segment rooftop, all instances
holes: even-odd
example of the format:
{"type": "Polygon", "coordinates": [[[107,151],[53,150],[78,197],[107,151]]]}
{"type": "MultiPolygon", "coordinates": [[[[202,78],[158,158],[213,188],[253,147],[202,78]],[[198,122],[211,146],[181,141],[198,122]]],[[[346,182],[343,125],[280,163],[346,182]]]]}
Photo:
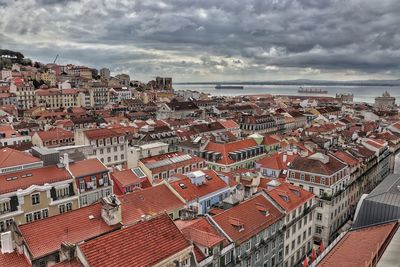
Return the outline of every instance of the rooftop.
{"type": "Polygon", "coordinates": [[[132,266],[132,262],[136,266],[151,266],[156,264],[167,258],[180,252],[185,249],[190,248],[190,244],[185,238],[169,217],[165,214],[147,221],[143,221],[131,226],[83,243],[80,248],[89,265],[93,267],[107,266],[111,267],[116,266],[132,266]]]}
{"type": "Polygon", "coordinates": [[[120,225],[112,226],[108,226],[101,217],[101,204],[99,203],[62,214],[35,221],[28,224],[20,225],[19,228],[28,248],[32,255],[33,259],[39,258],[59,250],[61,243],[66,242],[74,244],[100,235],[111,231],[120,227],[120,225]],[[90,218],[91,214],[94,218],[90,218]]]}

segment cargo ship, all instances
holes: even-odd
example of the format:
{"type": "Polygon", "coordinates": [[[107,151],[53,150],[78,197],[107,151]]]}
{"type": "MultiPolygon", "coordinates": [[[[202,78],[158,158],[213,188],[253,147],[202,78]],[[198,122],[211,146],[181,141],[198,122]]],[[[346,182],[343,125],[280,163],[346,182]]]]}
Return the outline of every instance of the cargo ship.
{"type": "Polygon", "coordinates": [[[327,90],[317,89],[309,88],[305,88],[301,87],[298,89],[298,93],[313,94],[327,94],[328,92],[327,90]]]}
{"type": "Polygon", "coordinates": [[[231,90],[231,89],[236,90],[242,90],[245,88],[242,86],[228,85],[224,85],[218,84],[215,86],[215,89],[220,90],[220,89],[231,90]]]}

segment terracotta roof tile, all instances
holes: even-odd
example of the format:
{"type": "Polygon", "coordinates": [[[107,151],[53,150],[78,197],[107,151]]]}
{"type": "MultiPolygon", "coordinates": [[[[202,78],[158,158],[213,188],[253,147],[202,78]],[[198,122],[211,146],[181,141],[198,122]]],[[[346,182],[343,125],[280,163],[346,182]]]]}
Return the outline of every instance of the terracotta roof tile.
{"type": "Polygon", "coordinates": [[[46,183],[53,183],[62,181],[72,179],[72,178],[64,168],[59,168],[54,165],[53,166],[49,166],[21,171],[0,175],[0,194],[17,191],[19,189],[24,189],[28,188],[32,185],[43,185],[46,183]]]}
{"type": "Polygon", "coordinates": [[[81,177],[93,174],[95,174],[103,172],[108,172],[108,170],[103,163],[96,158],[92,159],[88,159],[71,163],[70,162],[69,168],[74,177],[81,177]]]}
{"type": "Polygon", "coordinates": [[[196,199],[213,193],[228,187],[227,183],[219,177],[215,171],[211,170],[204,170],[200,172],[202,172],[209,177],[209,179],[205,179],[205,183],[197,186],[192,183],[190,178],[184,175],[180,175],[181,179],[174,181],[170,182],[171,187],[183,198],[187,201],[191,201],[196,199]],[[185,188],[181,188],[183,184],[185,188]]]}
{"type": "Polygon", "coordinates": [[[112,179],[118,183],[123,187],[125,187],[134,184],[140,183],[141,181],[137,175],[130,169],[126,170],[120,171],[115,171],[111,173],[111,175],[112,179]]]}
{"type": "Polygon", "coordinates": [[[190,247],[190,244],[185,238],[169,217],[165,214],[150,220],[142,222],[84,243],[79,247],[91,267],[96,267],[105,266],[112,267],[117,266],[121,267],[128,266],[151,266],[185,249],[190,247]]]}
{"type": "Polygon", "coordinates": [[[276,222],[283,217],[283,214],[271,203],[262,195],[258,195],[258,196],[243,202],[238,205],[231,208],[222,213],[213,216],[213,218],[216,222],[231,239],[238,244],[240,244],[247,240],[251,237],[265,229],[276,222]],[[267,216],[258,210],[256,204],[262,205],[267,209],[269,213],[267,216]],[[234,224],[243,226],[243,230],[239,231],[238,227],[234,224]]]}
{"type": "Polygon", "coordinates": [[[341,267],[354,266],[369,266],[372,264],[371,260],[377,255],[378,251],[385,248],[387,241],[391,239],[391,235],[398,229],[398,223],[393,222],[390,223],[364,228],[357,230],[349,231],[332,249],[322,260],[317,266],[329,266],[341,267]]]}
{"type": "Polygon", "coordinates": [[[35,133],[39,135],[39,136],[42,141],[58,140],[68,138],[74,138],[74,133],[70,131],[66,130],[62,128],[56,128],[46,131],[40,131],[35,133]]]}
{"type": "Polygon", "coordinates": [[[266,193],[280,206],[288,212],[290,212],[302,205],[314,197],[314,195],[308,191],[296,186],[290,184],[285,182],[280,182],[280,185],[271,189],[265,187],[263,188],[266,193]]]}
{"type": "Polygon", "coordinates": [[[3,148],[1,149],[0,150],[0,168],[2,168],[20,165],[33,163],[40,162],[40,159],[37,158],[29,154],[30,153],[23,152],[9,148],[3,148]]]}
{"type": "Polygon", "coordinates": [[[14,251],[13,253],[4,253],[6,254],[0,253],[0,266],[4,266],[5,267],[9,266],[12,267],[28,267],[32,265],[28,263],[28,261],[23,254],[20,254],[14,251]]]}
{"type": "Polygon", "coordinates": [[[206,147],[205,150],[209,151],[220,152],[221,154],[221,158],[216,162],[227,165],[231,164],[235,162],[234,160],[230,159],[229,154],[229,152],[238,151],[236,150],[244,149],[256,146],[258,145],[254,139],[243,139],[245,140],[240,140],[228,143],[222,143],[224,144],[219,143],[209,142],[206,147]]]}
{"type": "Polygon", "coordinates": [[[134,223],[140,220],[142,215],[149,215],[153,216],[165,212],[170,212],[178,209],[183,208],[184,204],[165,184],[159,184],[159,185],[123,195],[118,197],[121,203],[122,213],[122,223],[125,225],[134,223]]]}
{"type": "Polygon", "coordinates": [[[28,224],[20,225],[19,228],[34,259],[36,259],[54,252],[60,249],[61,243],[66,242],[75,244],[82,241],[89,239],[116,229],[120,227],[120,225],[112,226],[108,226],[101,217],[101,204],[98,203],[93,205],[75,210],[69,212],[33,222],[28,224]],[[89,218],[90,215],[94,215],[94,219],[89,218]]]}

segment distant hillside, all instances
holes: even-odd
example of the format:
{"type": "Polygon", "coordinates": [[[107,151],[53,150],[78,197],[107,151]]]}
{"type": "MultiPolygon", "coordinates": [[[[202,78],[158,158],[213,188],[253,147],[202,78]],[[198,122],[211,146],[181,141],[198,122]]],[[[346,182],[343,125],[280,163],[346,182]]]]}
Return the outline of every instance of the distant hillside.
{"type": "Polygon", "coordinates": [[[0,69],[5,68],[11,68],[12,64],[17,63],[21,64],[22,65],[28,65],[32,66],[32,62],[31,59],[27,58],[25,58],[23,54],[19,52],[13,51],[12,50],[0,49],[0,69]]]}

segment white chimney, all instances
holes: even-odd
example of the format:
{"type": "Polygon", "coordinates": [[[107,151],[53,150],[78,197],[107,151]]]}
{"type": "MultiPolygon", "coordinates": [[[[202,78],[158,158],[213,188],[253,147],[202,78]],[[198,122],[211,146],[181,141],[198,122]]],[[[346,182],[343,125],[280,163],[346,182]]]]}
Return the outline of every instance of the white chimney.
{"type": "Polygon", "coordinates": [[[287,155],[285,153],[283,156],[283,162],[285,163],[287,160],[287,155]]]}
{"type": "Polygon", "coordinates": [[[1,250],[2,254],[9,253],[10,253],[14,252],[13,245],[13,243],[11,231],[6,232],[2,233],[1,234],[1,250]]]}
{"type": "Polygon", "coordinates": [[[66,169],[69,169],[69,157],[68,153],[64,153],[63,159],[63,163],[66,169]]]}

